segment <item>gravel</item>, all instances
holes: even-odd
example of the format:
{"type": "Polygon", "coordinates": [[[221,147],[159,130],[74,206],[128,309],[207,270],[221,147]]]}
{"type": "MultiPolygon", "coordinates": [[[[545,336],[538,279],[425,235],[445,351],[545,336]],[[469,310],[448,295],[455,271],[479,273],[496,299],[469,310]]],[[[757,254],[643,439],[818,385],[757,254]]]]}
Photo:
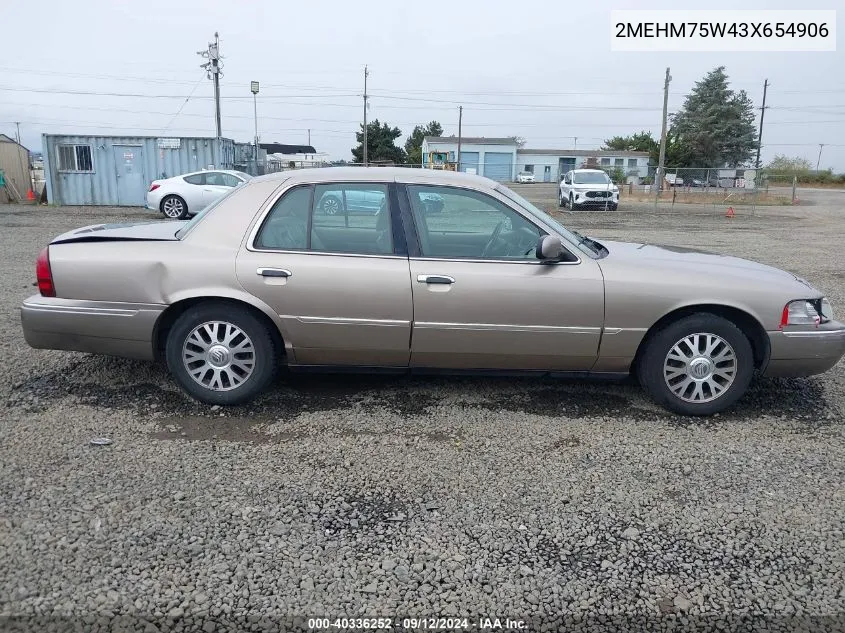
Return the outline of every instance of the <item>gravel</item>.
{"type": "MultiPolygon", "coordinates": [[[[735,410],[707,420],[678,417],[650,404],[633,381],[617,384],[516,379],[337,376],[282,376],[272,391],[250,406],[218,410],[184,398],[160,365],[27,348],[20,333],[17,306],[32,290],[34,256],[51,236],[80,225],[156,217],[138,209],[1,207],[0,353],[0,546],[0,631],[259,631],[307,629],[307,617],[391,617],[400,630],[403,617],[461,616],[474,628],[481,618],[521,620],[528,630],[751,630],[765,625],[769,631],[845,630],[844,364],[821,377],[803,380],[759,380],[735,410]],[[97,436],[112,439],[110,446],[90,445],[97,436]]],[[[828,292],[835,307],[845,308],[838,209],[845,194],[802,193],[809,206],[760,209],[731,220],[704,210],[654,214],[623,205],[618,213],[566,213],[564,222],[595,236],[697,246],[754,258],[804,275],[828,292]]],[[[523,187],[534,200],[552,205],[551,186],[523,187]]]]}

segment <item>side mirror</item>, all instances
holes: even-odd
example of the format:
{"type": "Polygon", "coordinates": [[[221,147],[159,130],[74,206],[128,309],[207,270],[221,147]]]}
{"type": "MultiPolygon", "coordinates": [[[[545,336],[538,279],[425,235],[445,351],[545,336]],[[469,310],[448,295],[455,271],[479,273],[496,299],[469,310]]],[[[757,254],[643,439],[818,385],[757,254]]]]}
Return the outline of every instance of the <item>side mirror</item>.
{"type": "Polygon", "coordinates": [[[558,236],[550,235],[544,235],[539,240],[536,249],[536,258],[545,261],[559,260],[563,254],[563,246],[561,240],[558,236]]]}

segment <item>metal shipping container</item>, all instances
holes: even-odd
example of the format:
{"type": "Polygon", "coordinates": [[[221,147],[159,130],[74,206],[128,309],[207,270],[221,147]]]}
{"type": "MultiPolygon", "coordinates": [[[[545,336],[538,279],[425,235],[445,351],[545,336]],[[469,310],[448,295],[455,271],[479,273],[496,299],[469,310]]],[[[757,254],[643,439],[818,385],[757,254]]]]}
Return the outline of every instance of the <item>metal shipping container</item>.
{"type": "Polygon", "coordinates": [[[234,140],[222,138],[183,137],[179,138],[124,136],[77,136],[44,134],[42,138],[44,167],[49,203],[63,205],[144,206],[146,193],[152,180],[166,178],[207,168],[232,169],[235,161],[234,140]]]}
{"type": "Polygon", "coordinates": [[[29,151],[12,138],[0,133],[0,169],[4,174],[4,178],[12,194],[8,194],[4,187],[0,187],[0,202],[25,200],[32,186],[30,171],[29,151]]]}

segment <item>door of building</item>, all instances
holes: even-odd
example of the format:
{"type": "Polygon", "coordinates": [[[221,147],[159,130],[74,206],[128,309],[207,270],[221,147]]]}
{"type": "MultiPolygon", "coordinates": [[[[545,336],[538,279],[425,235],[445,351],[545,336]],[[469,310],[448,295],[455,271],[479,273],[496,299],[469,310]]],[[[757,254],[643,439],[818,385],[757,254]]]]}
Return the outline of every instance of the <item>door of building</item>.
{"type": "Polygon", "coordinates": [[[122,206],[143,206],[145,202],[146,187],[147,183],[144,171],[143,146],[114,145],[113,149],[116,171],[118,204],[122,206]]]}

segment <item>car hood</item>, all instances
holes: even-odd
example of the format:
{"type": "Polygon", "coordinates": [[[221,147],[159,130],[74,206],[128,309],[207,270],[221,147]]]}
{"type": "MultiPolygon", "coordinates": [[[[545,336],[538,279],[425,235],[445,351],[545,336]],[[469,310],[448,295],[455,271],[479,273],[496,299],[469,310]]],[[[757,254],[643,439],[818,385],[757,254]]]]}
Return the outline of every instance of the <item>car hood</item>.
{"type": "Polygon", "coordinates": [[[631,264],[635,266],[639,263],[673,267],[672,271],[680,268],[701,271],[712,277],[742,278],[757,280],[761,283],[781,283],[786,285],[799,284],[809,291],[807,298],[814,294],[821,296],[820,292],[808,282],[794,274],[768,265],[732,256],[715,253],[694,248],[666,245],[622,242],[595,238],[610,251],[606,259],[615,263],[631,264]]]}
{"type": "Polygon", "coordinates": [[[570,186],[576,190],[612,190],[616,186],[611,183],[603,184],[599,183],[591,184],[588,183],[584,184],[574,184],[570,186]]]}
{"type": "Polygon", "coordinates": [[[73,230],[58,236],[50,244],[56,244],[89,241],[172,241],[177,240],[176,234],[188,221],[156,221],[154,222],[124,223],[102,224],[92,225],[73,230]]]}

